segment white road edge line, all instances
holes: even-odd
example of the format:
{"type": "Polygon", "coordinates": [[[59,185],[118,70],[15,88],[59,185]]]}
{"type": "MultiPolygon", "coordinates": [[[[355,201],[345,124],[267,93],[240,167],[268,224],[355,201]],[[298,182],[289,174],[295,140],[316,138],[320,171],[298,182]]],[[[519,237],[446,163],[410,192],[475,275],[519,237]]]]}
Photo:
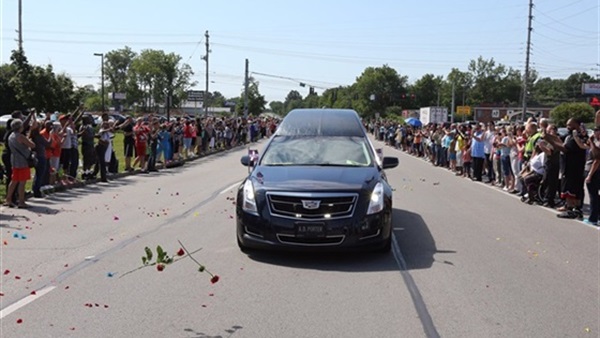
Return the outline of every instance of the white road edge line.
{"type": "Polygon", "coordinates": [[[30,295],[20,300],[1,310],[0,311],[0,319],[4,318],[17,310],[27,305],[37,299],[50,292],[56,288],[56,286],[49,286],[37,291],[35,295],[30,295]]]}
{"type": "Polygon", "coordinates": [[[220,195],[224,194],[228,192],[232,189],[237,186],[242,182],[240,181],[238,182],[237,182],[228,187],[220,192],[219,195],[220,195]]]}

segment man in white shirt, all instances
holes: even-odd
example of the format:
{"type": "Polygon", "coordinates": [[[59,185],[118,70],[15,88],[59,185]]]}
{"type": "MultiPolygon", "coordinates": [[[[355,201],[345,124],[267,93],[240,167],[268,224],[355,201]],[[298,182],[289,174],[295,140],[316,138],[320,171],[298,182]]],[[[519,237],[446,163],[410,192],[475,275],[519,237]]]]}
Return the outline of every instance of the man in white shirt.
{"type": "Polygon", "coordinates": [[[487,172],[488,180],[489,178],[489,183],[493,184],[495,180],[495,175],[493,163],[493,158],[492,153],[493,145],[495,138],[495,128],[493,122],[489,122],[487,125],[488,129],[484,132],[484,150],[486,163],[485,167],[487,172]]]}
{"type": "Polygon", "coordinates": [[[72,158],[72,152],[73,144],[72,146],[73,131],[69,125],[70,124],[69,119],[71,118],[67,115],[63,115],[58,119],[61,125],[61,129],[65,136],[62,146],[61,154],[60,159],[60,164],[64,174],[69,175],[72,158]]]}

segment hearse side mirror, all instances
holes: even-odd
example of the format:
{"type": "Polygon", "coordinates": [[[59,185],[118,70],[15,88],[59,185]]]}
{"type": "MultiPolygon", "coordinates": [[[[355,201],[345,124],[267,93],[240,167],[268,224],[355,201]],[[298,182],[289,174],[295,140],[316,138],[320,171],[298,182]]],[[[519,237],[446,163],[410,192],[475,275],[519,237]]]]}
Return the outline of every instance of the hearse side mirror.
{"type": "Polygon", "coordinates": [[[397,167],[399,164],[399,159],[396,157],[384,157],[382,163],[382,168],[385,169],[389,169],[397,167]]]}
{"type": "Polygon", "coordinates": [[[242,165],[246,166],[250,166],[250,159],[248,155],[245,155],[241,157],[241,161],[240,159],[242,165]]]}
{"type": "Polygon", "coordinates": [[[248,155],[242,156],[241,161],[242,165],[249,167],[253,167],[256,166],[257,162],[258,162],[259,156],[258,150],[254,149],[248,149],[248,155]]]}

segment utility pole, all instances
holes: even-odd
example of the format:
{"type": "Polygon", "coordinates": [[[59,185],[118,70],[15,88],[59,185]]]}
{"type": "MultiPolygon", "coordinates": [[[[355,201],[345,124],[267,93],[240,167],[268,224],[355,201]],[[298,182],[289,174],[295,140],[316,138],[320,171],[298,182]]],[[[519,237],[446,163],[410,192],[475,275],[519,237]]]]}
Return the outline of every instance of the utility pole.
{"type": "Polygon", "coordinates": [[[452,86],[452,95],[451,112],[451,123],[454,123],[455,109],[455,85],[453,81],[452,86]]]}
{"type": "Polygon", "coordinates": [[[18,3],[18,45],[19,51],[22,51],[23,50],[23,46],[22,27],[22,0],[19,0],[18,3]]]}
{"type": "Polygon", "coordinates": [[[203,103],[205,111],[205,115],[208,115],[209,97],[209,55],[210,51],[209,46],[209,33],[207,29],[205,32],[205,40],[206,54],[204,58],[204,59],[206,63],[205,92],[203,98],[203,103]]]}
{"type": "Polygon", "coordinates": [[[522,114],[521,118],[522,122],[525,122],[525,116],[527,108],[528,90],[529,73],[530,55],[531,40],[532,24],[533,17],[532,12],[534,4],[533,5],[533,0],[529,0],[529,9],[528,24],[527,39],[526,54],[525,71],[523,83],[522,114]]]}
{"type": "Polygon", "coordinates": [[[94,56],[98,56],[101,57],[101,87],[102,107],[102,113],[106,112],[105,111],[105,95],[104,76],[104,53],[94,53],[94,56]]]}
{"type": "Polygon", "coordinates": [[[247,119],[248,115],[248,95],[249,75],[249,60],[245,58],[245,71],[244,92],[244,119],[247,119]]]}

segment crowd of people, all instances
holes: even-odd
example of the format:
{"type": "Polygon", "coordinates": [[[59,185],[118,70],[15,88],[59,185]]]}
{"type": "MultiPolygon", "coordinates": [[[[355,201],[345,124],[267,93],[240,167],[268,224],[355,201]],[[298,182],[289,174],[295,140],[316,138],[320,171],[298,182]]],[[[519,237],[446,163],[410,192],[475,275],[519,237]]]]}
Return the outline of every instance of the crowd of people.
{"type": "Polygon", "coordinates": [[[33,197],[42,199],[44,188],[59,185],[67,185],[80,180],[88,181],[97,179],[99,173],[101,182],[108,182],[108,175],[118,173],[119,164],[114,147],[113,140],[117,132],[123,132],[123,150],[125,171],[137,171],[144,173],[158,171],[156,163],[162,163],[165,167],[193,157],[255,141],[261,138],[270,136],[277,128],[278,120],[273,118],[255,118],[251,119],[210,117],[196,118],[186,116],[174,118],[169,121],[158,116],[148,115],[135,118],[129,115],[121,124],[110,118],[108,114],[102,114],[100,125],[94,126],[94,117],[89,114],[66,114],[57,116],[49,114],[42,120],[38,120],[35,113],[15,111],[7,122],[0,171],[0,178],[4,177],[6,188],[5,206],[27,208],[25,201],[25,183],[32,178],[32,168],[34,173],[32,188],[33,197]]]}
{"type": "Polygon", "coordinates": [[[469,124],[461,123],[430,124],[425,126],[413,126],[382,120],[365,123],[365,127],[380,141],[414,156],[424,158],[435,166],[449,170],[462,177],[496,186],[508,193],[520,195],[523,202],[531,204],[537,204],[558,210],[560,218],[578,219],[592,225],[598,225],[600,208],[599,190],[600,186],[600,125],[598,120],[593,133],[589,136],[584,124],[572,118],[567,123],[566,129],[561,130],[547,119],[542,118],[538,120],[532,119],[522,124],[513,123],[496,126],[494,122],[469,124]],[[586,188],[589,195],[590,212],[588,218],[583,217],[583,204],[586,188]]]}

